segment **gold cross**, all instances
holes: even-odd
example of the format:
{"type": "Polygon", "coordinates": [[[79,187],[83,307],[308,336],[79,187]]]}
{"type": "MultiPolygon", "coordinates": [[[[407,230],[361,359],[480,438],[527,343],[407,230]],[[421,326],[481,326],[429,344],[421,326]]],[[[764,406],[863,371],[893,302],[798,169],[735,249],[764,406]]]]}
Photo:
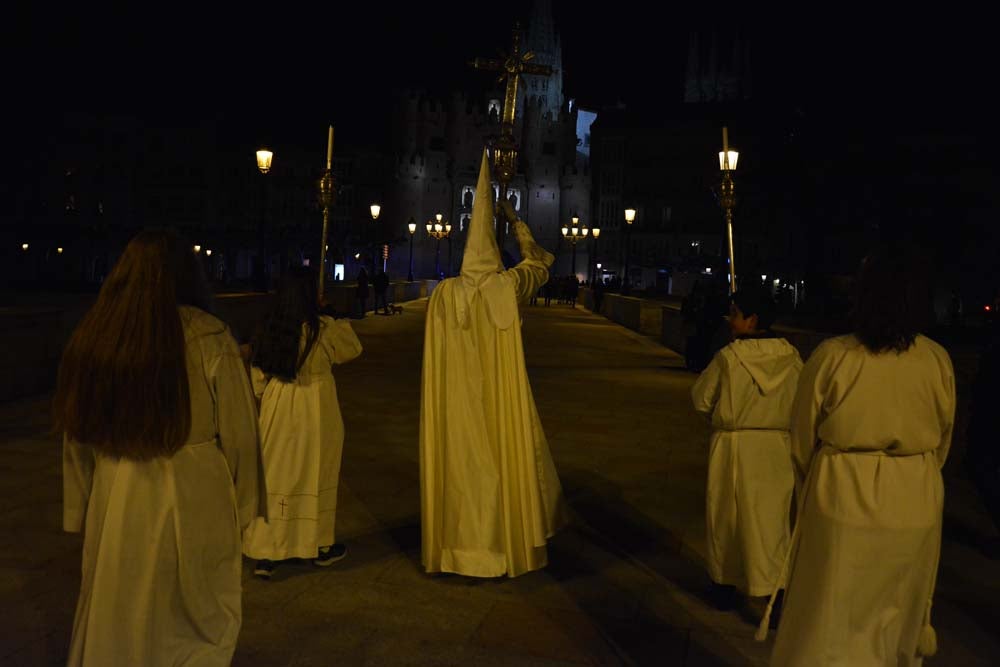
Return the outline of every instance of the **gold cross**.
{"type": "Polygon", "coordinates": [[[470,63],[472,67],[482,70],[503,72],[496,81],[501,82],[506,79],[506,89],[502,120],[505,134],[509,126],[512,135],[517,97],[518,83],[523,80],[522,74],[543,75],[548,76],[552,74],[551,66],[533,64],[529,62],[535,57],[535,53],[528,51],[521,53],[520,34],[520,25],[516,22],[512,32],[512,45],[510,53],[505,55],[503,59],[476,58],[470,63]]]}

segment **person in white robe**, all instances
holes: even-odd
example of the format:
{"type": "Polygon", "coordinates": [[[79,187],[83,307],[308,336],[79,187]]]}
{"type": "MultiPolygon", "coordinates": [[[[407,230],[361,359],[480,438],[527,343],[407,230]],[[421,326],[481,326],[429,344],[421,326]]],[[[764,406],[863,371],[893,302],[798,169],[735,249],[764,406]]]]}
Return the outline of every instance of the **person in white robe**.
{"type": "MultiPolygon", "coordinates": [[[[778,578],[790,537],[791,506],[794,483],[789,440],[792,403],[803,363],[797,350],[786,340],[769,333],[774,319],[774,305],[768,294],[750,289],[735,293],[730,308],[729,324],[734,340],[716,354],[692,387],[694,409],[710,418],[713,429],[710,441],[706,503],[707,570],[712,581],[720,587],[733,587],[752,597],[768,596],[778,578]]],[[[727,595],[721,605],[732,601],[727,595]]]]}
{"type": "Polygon", "coordinates": [[[460,276],[442,281],[431,295],[426,318],[421,398],[420,451],[422,562],[427,572],[447,572],[478,577],[516,576],[547,565],[547,541],[566,520],[562,490],[535,405],[525,366],[518,306],[546,283],[553,256],[537,246],[526,224],[517,219],[508,201],[499,204],[512,224],[523,258],[515,267],[504,271],[494,234],[493,195],[487,158],[484,150],[460,276]]]}
{"type": "MultiPolygon", "coordinates": [[[[182,305],[179,311],[184,340],[191,427],[184,444],[171,455],[140,459],[107,455],[99,448],[65,437],[63,446],[64,530],[84,533],[81,591],[75,615],[68,664],[98,667],[130,666],[171,667],[176,665],[229,666],[241,625],[241,529],[263,513],[263,483],[254,403],[247,374],[235,340],[224,322],[198,308],[182,305]]],[[[114,270],[105,285],[115,283],[119,274],[114,270]]],[[[158,233],[143,232],[143,239],[158,233]]]]}
{"type": "Polygon", "coordinates": [[[794,404],[791,434],[792,454],[801,491],[784,608],[772,656],[772,665],[915,666],[937,649],[930,614],[940,549],[944,490],[940,471],[949,450],[955,411],[955,378],[949,354],[935,342],[917,333],[929,290],[921,287],[927,274],[902,253],[883,252],[867,257],[859,277],[854,333],[829,339],[816,348],[804,367],[794,404]]]}
{"type": "Polygon", "coordinates": [[[287,302],[282,302],[283,291],[305,291],[318,327],[314,341],[307,324],[297,317],[295,322],[284,324],[300,331],[297,348],[291,350],[294,376],[291,381],[273,375],[255,364],[250,368],[254,392],[260,399],[259,425],[267,490],[268,520],[256,519],[244,532],[244,554],[258,561],[254,574],[266,578],[271,576],[275,562],[295,558],[308,559],[321,566],[332,564],[346,555],[346,546],[335,542],[335,524],[340,473],[345,432],[333,370],[334,366],[354,359],[362,353],[361,343],[348,321],[318,314],[316,278],[312,271],[289,271],[279,287],[275,318],[288,314],[287,302]]]}

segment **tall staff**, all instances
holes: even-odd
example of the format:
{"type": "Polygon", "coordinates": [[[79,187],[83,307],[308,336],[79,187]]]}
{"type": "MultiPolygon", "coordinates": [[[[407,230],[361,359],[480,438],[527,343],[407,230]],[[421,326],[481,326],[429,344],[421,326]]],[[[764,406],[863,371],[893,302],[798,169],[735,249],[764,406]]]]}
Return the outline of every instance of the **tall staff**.
{"type": "Polygon", "coordinates": [[[334,128],[330,124],[328,132],[328,143],[326,157],[326,165],[324,173],[318,182],[319,192],[318,198],[323,214],[322,235],[320,249],[319,276],[318,294],[321,302],[324,294],[326,271],[326,255],[328,232],[329,213],[335,199],[335,181],[331,170],[334,128]]]}

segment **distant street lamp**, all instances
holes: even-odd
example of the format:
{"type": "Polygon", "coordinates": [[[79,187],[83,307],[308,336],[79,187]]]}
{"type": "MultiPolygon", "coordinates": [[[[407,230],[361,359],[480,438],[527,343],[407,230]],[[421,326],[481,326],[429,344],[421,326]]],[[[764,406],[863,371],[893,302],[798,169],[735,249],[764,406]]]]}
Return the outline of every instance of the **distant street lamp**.
{"type": "MultiPolygon", "coordinates": [[[[591,230],[593,251],[589,262],[588,273],[588,281],[592,286],[594,279],[594,270],[593,272],[594,265],[597,261],[598,241],[601,232],[600,228],[596,227],[591,230]]],[[[599,264],[597,268],[601,268],[599,264]]]]}
{"type": "Polygon", "coordinates": [[[626,295],[630,293],[629,265],[630,253],[630,230],[635,218],[636,210],[629,208],[624,211],[626,224],[627,223],[625,239],[625,263],[623,284],[622,289],[622,293],[626,295]]]}
{"type": "MultiPolygon", "coordinates": [[[[253,270],[256,287],[258,291],[266,292],[269,286],[268,273],[268,251],[265,233],[266,226],[267,192],[267,181],[262,179],[261,192],[261,207],[258,225],[258,257],[253,270]]],[[[259,172],[263,175],[268,174],[271,169],[273,157],[273,152],[264,147],[256,151],[256,161],[259,172]]]]}
{"type": "Polygon", "coordinates": [[[571,243],[572,249],[571,272],[576,280],[576,245],[578,240],[587,238],[590,230],[584,225],[581,230],[579,223],[579,217],[573,216],[570,227],[562,227],[561,231],[564,238],[571,243]]]}
{"type": "Polygon", "coordinates": [[[410,236],[409,243],[409,265],[408,282],[414,282],[413,271],[413,239],[417,225],[412,217],[411,217],[407,225],[410,236]]]}
{"type": "Polygon", "coordinates": [[[732,223],[732,210],[735,205],[734,184],[732,178],[732,173],[736,168],[739,155],[738,151],[730,149],[728,142],[728,132],[727,127],[723,127],[723,151],[719,152],[719,162],[723,177],[720,189],[719,202],[725,213],[727,232],[729,259],[729,286],[730,294],[734,293],[737,289],[736,285],[732,223]]]}
{"type": "Polygon", "coordinates": [[[371,279],[374,279],[376,268],[375,245],[376,231],[375,224],[380,214],[381,206],[376,203],[370,204],[370,212],[373,222],[371,234],[371,256],[372,268],[371,279]]]}
{"type": "Polygon", "coordinates": [[[442,276],[440,269],[440,241],[445,238],[449,239],[449,275],[451,270],[450,263],[451,265],[450,235],[452,227],[450,222],[443,221],[443,215],[439,213],[435,215],[436,222],[427,221],[426,228],[428,235],[437,240],[435,266],[435,275],[439,280],[442,276]]]}

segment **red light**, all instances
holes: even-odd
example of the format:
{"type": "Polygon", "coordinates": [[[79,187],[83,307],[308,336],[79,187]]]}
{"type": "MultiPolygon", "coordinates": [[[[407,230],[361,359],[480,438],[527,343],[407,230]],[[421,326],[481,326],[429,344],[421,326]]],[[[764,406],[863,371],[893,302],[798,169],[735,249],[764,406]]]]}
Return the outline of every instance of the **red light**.
{"type": "Polygon", "coordinates": [[[984,305],[984,310],[988,312],[991,311],[991,307],[990,305],[986,305],[985,307],[984,305]]]}

